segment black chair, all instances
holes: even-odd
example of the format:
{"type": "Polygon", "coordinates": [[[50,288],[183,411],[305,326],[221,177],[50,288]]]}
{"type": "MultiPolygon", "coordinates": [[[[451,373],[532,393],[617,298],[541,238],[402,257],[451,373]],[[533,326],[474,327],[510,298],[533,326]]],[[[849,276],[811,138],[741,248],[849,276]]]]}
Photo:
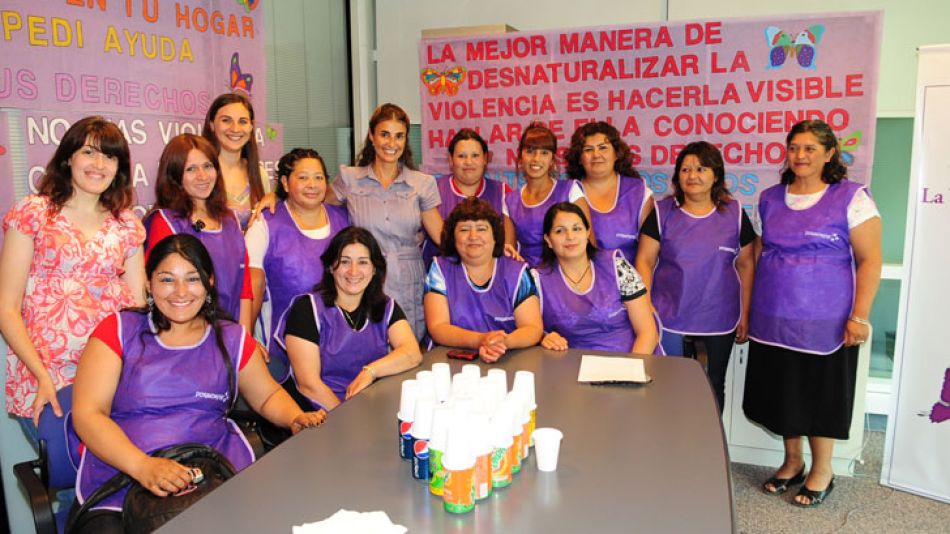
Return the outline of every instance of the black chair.
{"type": "MultiPolygon", "coordinates": [[[[70,431],[72,423],[72,385],[59,390],[57,397],[64,414],[62,418],[56,417],[48,404],[40,416],[38,458],[14,465],[15,475],[27,492],[37,534],[62,534],[65,526],[69,511],[69,505],[63,506],[54,513],[53,504],[59,491],[75,487],[80,453],[80,444],[75,432],[70,431]]],[[[251,446],[256,458],[260,458],[268,450],[265,446],[255,414],[236,411],[230,414],[251,446]]]]}

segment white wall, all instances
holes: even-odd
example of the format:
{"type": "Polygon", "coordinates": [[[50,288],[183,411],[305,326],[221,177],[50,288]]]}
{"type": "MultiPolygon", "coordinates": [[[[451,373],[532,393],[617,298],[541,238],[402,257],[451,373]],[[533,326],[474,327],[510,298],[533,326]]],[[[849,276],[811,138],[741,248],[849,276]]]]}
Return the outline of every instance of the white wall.
{"type": "MultiPolygon", "coordinates": [[[[916,77],[916,48],[921,45],[950,42],[950,0],[798,0],[794,2],[771,0],[606,0],[590,3],[573,0],[463,0],[447,2],[443,0],[376,0],[378,103],[389,101],[402,105],[415,121],[419,116],[419,71],[417,46],[423,29],[492,24],[507,24],[521,30],[537,30],[625,23],[733,17],[757,17],[792,14],[884,9],[884,21],[877,109],[879,116],[914,116],[914,81],[916,77]]],[[[856,55],[865,51],[853,50],[856,55]]]]}

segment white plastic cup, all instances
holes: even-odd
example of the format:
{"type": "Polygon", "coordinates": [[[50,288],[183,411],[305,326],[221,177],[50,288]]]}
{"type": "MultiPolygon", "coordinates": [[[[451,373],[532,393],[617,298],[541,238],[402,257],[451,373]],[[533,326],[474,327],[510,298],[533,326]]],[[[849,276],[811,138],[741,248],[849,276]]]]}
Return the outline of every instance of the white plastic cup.
{"type": "Polygon", "coordinates": [[[473,377],[471,374],[457,373],[453,376],[451,389],[450,398],[457,398],[474,397],[477,392],[478,378],[473,377]]]}
{"type": "Polygon", "coordinates": [[[479,365],[475,364],[464,364],[462,368],[461,372],[467,376],[472,376],[475,380],[481,378],[481,369],[479,365]]]}
{"type": "Polygon", "coordinates": [[[414,418],[411,431],[413,438],[430,440],[433,420],[433,411],[436,405],[435,400],[431,395],[420,394],[416,400],[414,411],[414,418]]]}
{"type": "Polygon", "coordinates": [[[426,395],[435,396],[435,378],[433,372],[428,370],[421,370],[416,375],[416,381],[418,382],[420,395],[426,395]]]}
{"type": "Polygon", "coordinates": [[[526,391],[529,402],[531,406],[536,406],[535,391],[535,376],[533,372],[524,370],[520,370],[515,373],[512,390],[526,391]]]}
{"type": "Polygon", "coordinates": [[[507,393],[508,389],[507,384],[507,372],[503,369],[497,368],[493,368],[488,371],[487,376],[494,380],[498,380],[500,383],[504,385],[505,392],[507,393]]]}
{"type": "Polygon", "coordinates": [[[414,421],[414,414],[415,402],[418,395],[418,382],[413,379],[409,379],[402,382],[401,387],[401,394],[399,408],[397,416],[401,421],[410,422],[414,421]]]}
{"type": "Polygon", "coordinates": [[[537,466],[539,471],[548,472],[556,471],[558,460],[560,444],[563,437],[562,432],[554,428],[537,428],[532,435],[535,444],[536,460],[537,466]]]}
{"type": "Polygon", "coordinates": [[[434,389],[436,400],[440,403],[448,400],[451,388],[451,370],[448,363],[434,363],[432,366],[432,371],[434,383],[434,389]]]}
{"type": "Polygon", "coordinates": [[[432,449],[444,452],[446,450],[448,430],[451,422],[454,409],[450,404],[439,404],[434,407],[432,414],[432,423],[429,441],[430,453],[432,449]]]}

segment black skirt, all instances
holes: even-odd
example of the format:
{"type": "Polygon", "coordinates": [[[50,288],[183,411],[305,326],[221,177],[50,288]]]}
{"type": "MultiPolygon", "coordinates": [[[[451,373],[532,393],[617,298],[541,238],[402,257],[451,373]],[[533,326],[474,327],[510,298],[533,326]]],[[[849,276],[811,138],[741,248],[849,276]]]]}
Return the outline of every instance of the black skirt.
{"type": "Polygon", "coordinates": [[[842,347],[830,355],[815,355],[751,341],[746,375],[743,409],[747,417],[770,431],[783,437],[808,436],[848,439],[851,425],[859,347],[842,347]]]}

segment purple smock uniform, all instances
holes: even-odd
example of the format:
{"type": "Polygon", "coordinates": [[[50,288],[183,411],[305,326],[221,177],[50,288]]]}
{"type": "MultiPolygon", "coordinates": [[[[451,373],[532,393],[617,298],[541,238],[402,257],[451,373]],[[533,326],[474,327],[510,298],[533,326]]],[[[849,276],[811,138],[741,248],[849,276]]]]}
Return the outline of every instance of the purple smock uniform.
{"type": "MultiPolygon", "coordinates": [[[[320,372],[321,381],[329,387],[339,399],[343,400],[346,395],[346,389],[361,371],[363,367],[391,352],[388,330],[394,307],[394,301],[388,297],[383,318],[380,322],[373,322],[368,318],[360,330],[353,330],[337,306],[326,307],[320,294],[311,292],[298,298],[308,299],[313,310],[314,317],[318,322],[313,326],[319,332],[320,372]]],[[[275,338],[286,350],[285,339],[286,320],[283,316],[277,327],[275,338]]],[[[308,398],[315,410],[325,408],[316,401],[308,398]]],[[[300,390],[298,381],[291,370],[291,375],[300,390]]]]}
{"type": "Polygon", "coordinates": [[[644,198],[646,193],[646,183],[644,179],[639,177],[619,176],[614,207],[607,211],[599,211],[590,203],[591,222],[595,235],[597,247],[602,250],[613,249],[619,249],[631,262],[636,256],[638,238],[644,198]]]}
{"type": "MultiPolygon", "coordinates": [[[[225,416],[231,403],[230,392],[237,392],[237,371],[247,337],[243,326],[226,321],[220,322],[224,344],[228,349],[235,372],[235,382],[229,389],[228,382],[229,372],[219,351],[212,327],[208,327],[204,337],[192,347],[165,347],[153,333],[148,315],[133,311],[117,313],[119,337],[122,348],[122,369],[112,404],[110,417],[137,447],[147,453],[166,447],[188,443],[200,443],[208,445],[227,457],[238,472],[255,460],[253,451],[236,424],[225,416]]],[[[116,469],[84,449],[77,476],[77,499],[81,503],[116,473],[116,469]]],[[[94,508],[121,510],[126,488],[107,498],[94,508]]]]}
{"type": "Polygon", "coordinates": [[[435,258],[443,275],[446,286],[446,297],[449,303],[450,323],[455,326],[477,332],[487,332],[500,329],[509,334],[517,328],[514,315],[515,301],[518,294],[520,281],[527,267],[526,263],[503,256],[495,259],[494,271],[487,287],[483,289],[473,285],[468,276],[464,265],[444,257],[435,258]]]}
{"type": "MultiPolygon", "coordinates": [[[[467,197],[459,193],[453,184],[452,175],[438,178],[436,182],[442,203],[439,205],[438,209],[443,221],[447,219],[451,212],[467,197]]],[[[497,180],[483,178],[481,187],[476,197],[489,203],[499,216],[504,217],[503,204],[505,200],[505,184],[497,180]]],[[[439,248],[427,237],[423,247],[423,258],[427,269],[432,262],[432,258],[440,254],[439,248]]]]}
{"type": "Polygon", "coordinates": [[[653,275],[652,300],[661,320],[662,328],[679,334],[705,336],[726,334],[734,331],[740,319],[741,307],[740,281],[735,264],[740,250],[741,208],[738,201],[732,200],[722,209],[714,209],[705,216],[694,216],[681,209],[674,197],[667,197],[657,202],[658,225],[661,237],[658,259],[653,275]]]}
{"type": "Polygon", "coordinates": [[[552,205],[562,202],[570,202],[570,193],[574,183],[569,180],[556,180],[546,200],[534,206],[529,206],[524,203],[522,196],[522,192],[525,186],[515,194],[507,195],[505,199],[509,216],[516,230],[517,240],[520,246],[519,252],[530,266],[540,265],[543,239],[543,222],[546,212],[552,205]]]}
{"type": "Polygon", "coordinates": [[[246,267],[245,261],[247,256],[243,233],[238,220],[232,211],[222,219],[220,230],[196,229],[188,218],[178,215],[175,211],[167,209],[158,209],[146,216],[144,224],[148,234],[145,249],[150,250],[155,244],[151,239],[153,221],[154,217],[160,217],[175,234],[187,234],[198,238],[208,251],[214,267],[215,283],[219,298],[219,308],[228,314],[235,322],[240,319],[241,296],[243,287],[246,267]]]}
{"type": "Polygon", "coordinates": [[[845,326],[853,306],[855,277],[847,215],[848,207],[855,194],[866,186],[846,180],[829,185],[820,200],[812,207],[802,210],[793,210],[785,204],[786,186],[780,184],[762,191],[759,202],[763,249],[757,265],[750,314],[750,337],[758,342],[814,354],[831,354],[842,346],[845,326]]]}
{"type": "Polygon", "coordinates": [[[569,287],[557,262],[550,269],[546,266],[536,269],[545,331],[556,331],[566,339],[569,347],[596,350],[630,352],[636,339],[626,308],[621,298],[615,257],[621,253],[616,250],[598,251],[593,261],[591,288],[582,294],[569,287]]]}
{"type": "MultiPolygon", "coordinates": [[[[331,239],[340,231],[350,225],[348,213],[344,207],[324,204],[329,226],[329,234],[323,239],[314,239],[305,235],[292,217],[285,201],[281,201],[273,214],[265,209],[263,216],[267,224],[268,234],[268,247],[262,263],[267,282],[267,291],[272,304],[270,332],[275,332],[278,323],[294,298],[298,295],[312,291],[315,285],[321,281],[323,272],[323,265],[320,257],[328,246],[331,239]]],[[[286,353],[281,345],[267,340],[267,346],[270,358],[283,362],[283,368],[290,368],[286,353]]],[[[282,383],[288,376],[274,377],[282,383]]]]}

